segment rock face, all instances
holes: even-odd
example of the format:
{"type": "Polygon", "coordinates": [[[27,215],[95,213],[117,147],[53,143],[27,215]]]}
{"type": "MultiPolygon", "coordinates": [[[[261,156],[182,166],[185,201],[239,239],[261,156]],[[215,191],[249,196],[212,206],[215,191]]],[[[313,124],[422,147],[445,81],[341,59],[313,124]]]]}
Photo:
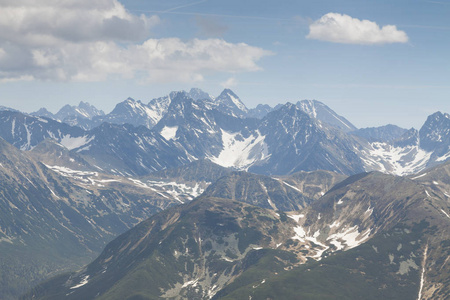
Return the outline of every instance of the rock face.
{"type": "MultiPolygon", "coordinates": [[[[188,204],[169,209],[147,220],[110,243],[96,260],[79,272],[60,276],[35,288],[24,299],[58,299],[64,296],[68,299],[133,299],[137,297],[148,299],[166,297],[178,299],[246,299],[250,298],[291,299],[315,294],[319,299],[335,297],[350,299],[378,299],[382,298],[401,299],[446,299],[450,294],[449,286],[445,284],[450,278],[450,267],[446,262],[450,248],[450,220],[446,189],[450,188],[450,165],[446,164],[411,178],[405,178],[373,172],[352,176],[337,184],[309,206],[297,212],[283,212],[251,205],[253,199],[239,192],[236,200],[202,196],[188,204]]],[[[241,190],[232,178],[243,174],[231,173],[227,185],[241,190]]],[[[262,176],[252,178],[262,182],[262,176]]],[[[219,184],[215,190],[224,185],[219,184]]]]}
{"type": "Polygon", "coordinates": [[[428,117],[425,123],[419,131],[420,147],[425,150],[432,154],[430,160],[430,165],[441,162],[446,161],[450,156],[450,115],[446,113],[436,112],[428,117]]]}

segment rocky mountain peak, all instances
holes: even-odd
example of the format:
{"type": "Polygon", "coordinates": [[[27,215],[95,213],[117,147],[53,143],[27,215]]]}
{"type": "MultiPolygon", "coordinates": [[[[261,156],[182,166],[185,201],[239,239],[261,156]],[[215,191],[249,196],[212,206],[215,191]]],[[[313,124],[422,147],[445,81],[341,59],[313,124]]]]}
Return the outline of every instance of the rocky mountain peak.
{"type": "Polygon", "coordinates": [[[131,114],[135,114],[144,115],[147,109],[147,106],[139,100],[136,100],[130,97],[125,100],[117,104],[113,110],[110,114],[111,115],[131,114]]]}
{"type": "Polygon", "coordinates": [[[104,115],[104,112],[98,109],[86,102],[81,101],[78,106],[74,106],[68,105],[63,106],[54,116],[57,120],[61,120],[62,121],[68,118],[72,118],[76,117],[77,118],[92,119],[93,117],[100,116],[104,115]]]}
{"type": "Polygon", "coordinates": [[[202,90],[198,88],[191,88],[188,94],[192,99],[196,101],[201,100],[214,101],[215,98],[202,90]]]}
{"type": "Polygon", "coordinates": [[[402,147],[415,146],[419,144],[419,133],[416,129],[412,128],[411,128],[398,138],[393,140],[391,143],[396,147],[402,147]]]}
{"type": "Polygon", "coordinates": [[[389,142],[398,139],[409,130],[402,128],[395,125],[389,124],[388,125],[377,127],[362,128],[352,132],[351,133],[355,135],[360,136],[366,139],[370,142],[389,142]]]}
{"type": "Polygon", "coordinates": [[[192,104],[193,106],[194,100],[184,91],[180,91],[182,92],[178,92],[172,93],[171,100],[171,102],[167,110],[167,114],[175,114],[181,116],[185,114],[186,112],[185,110],[188,108],[192,109],[192,104]]]}
{"type": "Polygon", "coordinates": [[[287,103],[283,105],[276,110],[273,111],[266,116],[266,118],[273,118],[281,120],[283,119],[290,118],[294,118],[311,119],[311,117],[297,106],[293,103],[287,102],[287,103]]]}
{"type": "Polygon", "coordinates": [[[297,106],[311,117],[312,117],[328,124],[345,132],[353,131],[357,129],[356,127],[343,117],[338,114],[323,103],[319,101],[315,100],[303,100],[298,102],[297,101],[297,106]]]}
{"type": "Polygon", "coordinates": [[[450,141],[450,115],[446,113],[436,112],[428,117],[426,121],[422,127],[419,132],[420,140],[420,145],[423,149],[431,151],[437,147],[441,145],[448,145],[450,141]]]}
{"type": "Polygon", "coordinates": [[[229,112],[231,114],[239,117],[243,117],[247,114],[248,110],[248,109],[238,96],[231,90],[229,89],[224,89],[220,95],[216,98],[215,103],[220,108],[224,110],[229,112]]]}
{"type": "Polygon", "coordinates": [[[13,109],[9,107],[1,106],[0,104],[0,111],[16,111],[16,112],[19,110],[13,109]]]}
{"type": "Polygon", "coordinates": [[[297,103],[297,106],[309,115],[315,118],[317,118],[317,113],[316,108],[319,107],[324,107],[324,104],[316,100],[302,100],[297,103]]]}
{"type": "Polygon", "coordinates": [[[101,110],[98,109],[94,106],[87,102],[80,101],[78,108],[82,110],[87,113],[90,119],[96,116],[102,116],[106,114],[101,110]]]}
{"type": "Polygon", "coordinates": [[[55,118],[54,114],[47,110],[46,108],[42,107],[37,111],[30,114],[31,115],[33,116],[46,117],[53,119],[55,118]]]}
{"type": "Polygon", "coordinates": [[[258,104],[255,108],[249,109],[248,114],[247,112],[247,117],[261,119],[266,116],[269,112],[270,112],[274,109],[272,107],[266,104],[258,104]]]}

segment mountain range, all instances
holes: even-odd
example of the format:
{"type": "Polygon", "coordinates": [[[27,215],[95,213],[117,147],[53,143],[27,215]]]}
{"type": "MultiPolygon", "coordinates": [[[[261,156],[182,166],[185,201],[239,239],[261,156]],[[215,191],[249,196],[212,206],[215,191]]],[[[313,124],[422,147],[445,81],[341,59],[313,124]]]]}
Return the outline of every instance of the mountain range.
{"type": "MultiPolygon", "coordinates": [[[[429,117],[419,131],[414,129],[408,130],[391,125],[378,128],[358,129],[347,120],[319,101],[300,101],[296,104],[289,103],[266,110],[266,114],[259,113],[260,119],[246,116],[253,114],[231,90],[225,90],[216,98],[198,89],[193,89],[189,92],[173,92],[167,96],[151,100],[148,105],[130,98],[121,103],[109,114],[93,116],[84,120],[91,121],[88,129],[50,120],[44,117],[35,117],[18,112],[0,111],[1,137],[22,150],[29,150],[47,138],[54,138],[70,150],[84,155],[107,172],[118,172],[125,174],[145,175],[165,168],[179,166],[198,159],[208,159],[222,166],[264,174],[290,174],[302,170],[309,171],[323,169],[350,175],[374,170],[399,175],[405,175],[417,172],[445,160],[450,157],[448,122],[449,114],[437,112],[429,117]],[[126,166],[122,163],[127,157],[126,166]]],[[[72,117],[79,117],[79,108],[74,107],[72,117]]]]}
{"type": "Polygon", "coordinates": [[[0,299],[14,299],[36,284],[56,274],[67,272],[29,290],[23,299],[157,299],[161,297],[177,299],[278,299],[293,299],[315,295],[317,299],[363,299],[367,290],[373,299],[430,299],[449,298],[449,202],[450,114],[437,112],[429,116],[420,130],[400,128],[394,125],[359,129],[320,101],[306,100],[274,106],[261,105],[249,110],[233,91],[225,89],[217,98],[195,88],[143,102],[127,98],[107,114],[84,101],[75,107],[67,105],[54,115],[44,108],[30,115],[7,107],[0,109],[0,139],[1,195],[0,242],[1,256],[0,299]],[[433,262],[441,264],[440,270],[434,267],[433,262]]]}
{"type": "MultiPolygon", "coordinates": [[[[450,187],[450,167],[448,163],[412,178],[400,177],[374,172],[355,175],[337,184],[309,206],[298,211],[288,212],[266,208],[254,202],[249,206],[249,197],[219,198],[207,193],[187,204],[171,208],[145,221],[108,244],[98,258],[80,271],[59,276],[33,289],[24,299],[156,299],[161,298],[182,299],[445,299],[449,297],[450,267],[448,263],[450,229],[448,197],[443,191],[450,187]]],[[[235,179],[229,178],[228,183],[234,186],[235,179]]],[[[263,182],[255,176],[254,181],[263,182]]]]}

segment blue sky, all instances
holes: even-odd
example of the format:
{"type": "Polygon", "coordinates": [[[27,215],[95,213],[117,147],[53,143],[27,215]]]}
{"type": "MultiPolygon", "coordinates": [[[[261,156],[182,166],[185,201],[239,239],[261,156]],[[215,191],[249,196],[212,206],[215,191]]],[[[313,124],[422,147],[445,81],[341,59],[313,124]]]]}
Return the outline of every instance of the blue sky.
{"type": "Polygon", "coordinates": [[[278,1],[270,0],[226,1],[212,0],[200,1],[170,0],[163,1],[67,0],[62,4],[55,0],[4,0],[0,6],[0,104],[29,112],[45,107],[54,112],[67,103],[73,105],[85,100],[108,113],[119,102],[129,97],[147,102],[153,98],[165,95],[171,91],[199,87],[216,96],[227,86],[237,93],[249,108],[261,103],[273,105],[305,99],[318,99],[360,127],[378,126],[390,123],[407,128],[419,128],[430,114],[436,111],[450,112],[450,1],[399,1],[278,1]]]}

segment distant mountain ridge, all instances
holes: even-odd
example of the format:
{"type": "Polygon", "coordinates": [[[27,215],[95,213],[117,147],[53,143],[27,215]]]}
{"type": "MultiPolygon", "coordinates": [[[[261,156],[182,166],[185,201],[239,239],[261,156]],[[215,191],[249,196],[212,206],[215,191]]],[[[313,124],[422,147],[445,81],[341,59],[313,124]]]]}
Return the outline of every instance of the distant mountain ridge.
{"type": "MultiPolygon", "coordinates": [[[[277,110],[280,106],[273,108],[268,105],[259,104],[256,108],[248,109],[239,97],[231,89],[224,89],[219,96],[214,97],[198,88],[193,88],[188,92],[184,91],[176,92],[172,92],[166,96],[153,99],[146,104],[139,100],[135,100],[131,97],[117,104],[113,111],[107,114],[86,102],[82,102],[77,106],[64,105],[55,115],[44,108],[30,114],[34,116],[46,117],[76,126],[80,126],[86,129],[91,129],[105,122],[117,124],[123,124],[127,123],[136,126],[142,125],[151,129],[166,114],[171,101],[177,93],[183,93],[188,97],[195,101],[204,103],[213,107],[222,112],[241,118],[262,118],[272,111],[277,110]]],[[[303,100],[296,103],[298,107],[312,117],[347,132],[357,128],[343,117],[337,114],[324,104],[316,100],[303,100]]]]}
{"type": "Polygon", "coordinates": [[[100,110],[86,102],[81,101],[77,106],[66,105],[61,108],[56,114],[53,114],[46,109],[47,108],[42,108],[35,112],[30,113],[30,115],[40,117],[44,117],[52,119],[58,121],[66,123],[73,126],[79,126],[85,129],[87,129],[90,119],[91,121],[94,117],[103,116],[104,112],[100,110]]]}
{"type": "Polygon", "coordinates": [[[72,116],[84,118],[89,119],[91,119],[97,116],[103,116],[104,112],[103,111],[98,109],[86,102],[81,101],[78,106],[74,106],[66,105],[59,110],[55,115],[55,117],[59,120],[63,120],[67,118],[72,116]]]}
{"type": "Polygon", "coordinates": [[[350,132],[355,135],[360,136],[366,139],[370,142],[390,142],[397,139],[401,138],[408,130],[395,125],[389,124],[384,126],[379,127],[363,128],[350,132]]]}
{"type": "MultiPolygon", "coordinates": [[[[140,100],[136,100],[130,97],[116,105],[110,113],[106,114],[88,103],[82,102],[77,106],[64,105],[55,115],[44,108],[32,113],[33,116],[46,117],[75,126],[79,126],[88,130],[98,126],[102,123],[107,122],[120,125],[125,124],[130,124],[136,126],[143,125],[150,129],[159,122],[160,119],[165,115],[173,97],[179,92],[172,92],[168,95],[163,97],[152,99],[148,104],[144,103],[140,100]]],[[[195,101],[201,101],[220,108],[229,112],[235,112],[239,117],[244,117],[247,110],[245,106],[231,90],[225,90],[216,98],[197,88],[192,88],[189,92],[180,91],[195,101]]]]}
{"type": "MultiPolygon", "coordinates": [[[[70,149],[90,156],[109,172],[117,172],[143,175],[199,159],[208,159],[222,166],[264,174],[285,174],[322,169],[339,172],[346,175],[374,170],[401,175],[416,172],[450,158],[448,114],[438,112],[430,116],[420,131],[403,129],[393,125],[358,130],[347,120],[319,101],[306,99],[293,104],[289,103],[272,108],[268,106],[259,106],[258,110],[248,110],[237,95],[227,88],[216,98],[194,87],[188,92],[172,92],[167,96],[151,100],[148,104],[130,98],[118,104],[112,112],[106,115],[101,115],[89,105],[81,102],[78,109],[90,107],[95,115],[90,119],[78,116],[66,121],[74,123],[69,127],[41,118],[34,119],[16,112],[17,118],[3,120],[4,128],[1,136],[20,149],[29,150],[46,138],[53,138],[70,149]],[[124,164],[122,160],[132,154],[133,159],[124,164]],[[130,124],[135,127],[143,126],[148,129],[134,129],[125,124],[130,124]],[[12,136],[7,128],[14,128],[12,136]],[[76,129],[80,125],[84,130],[76,129]],[[127,140],[127,145],[121,145],[127,140]]],[[[13,112],[3,111],[5,116],[13,112]]],[[[74,107],[64,106],[69,110],[74,107]]]]}

